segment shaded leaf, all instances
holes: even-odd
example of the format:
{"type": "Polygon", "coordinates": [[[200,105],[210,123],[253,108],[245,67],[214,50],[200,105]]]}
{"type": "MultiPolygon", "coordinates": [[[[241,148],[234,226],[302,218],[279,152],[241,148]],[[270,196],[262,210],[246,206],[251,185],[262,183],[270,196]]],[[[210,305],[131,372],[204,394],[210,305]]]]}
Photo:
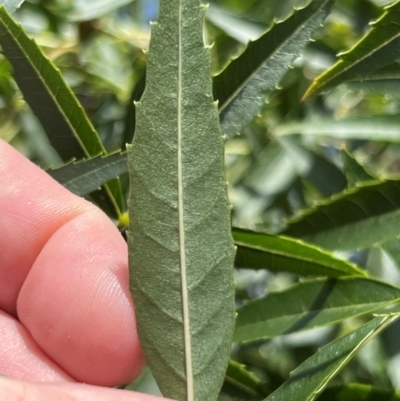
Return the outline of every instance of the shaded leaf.
{"type": "Polygon", "coordinates": [[[69,190],[79,196],[84,196],[97,189],[103,184],[127,171],[127,158],[126,153],[116,153],[106,156],[99,156],[91,159],[87,159],[79,162],[73,162],[57,169],[51,170],[47,170],[47,173],[69,190]]]}
{"type": "Polygon", "coordinates": [[[284,291],[269,294],[265,299],[251,301],[239,309],[234,337],[234,342],[247,342],[270,338],[299,331],[333,324],[352,317],[377,311],[400,300],[400,289],[378,281],[364,278],[342,278],[307,281],[295,285],[284,291]]]}
{"type": "Polygon", "coordinates": [[[380,68],[390,64],[400,57],[400,32],[398,24],[400,17],[400,0],[386,7],[382,16],[372,24],[372,28],[368,31],[364,37],[349,50],[340,54],[340,59],[330,68],[317,78],[316,78],[303,97],[308,97],[334,87],[346,81],[363,78],[370,73],[380,68]]]}
{"type": "Polygon", "coordinates": [[[222,131],[229,136],[236,134],[256,116],[265,101],[264,94],[275,89],[283,76],[294,59],[301,54],[302,50],[309,41],[314,30],[320,26],[332,7],[332,0],[314,0],[304,8],[296,11],[285,21],[274,24],[267,32],[254,42],[250,42],[244,52],[230,63],[219,75],[215,76],[213,82],[214,98],[219,101],[220,118],[222,131]]]}
{"type": "Polygon", "coordinates": [[[367,172],[362,165],[358,163],[358,162],[346,149],[342,149],[341,153],[343,165],[343,169],[347,179],[349,187],[356,186],[360,183],[367,181],[376,180],[376,178],[367,172]]]}
{"type": "Polygon", "coordinates": [[[275,272],[286,271],[302,275],[314,275],[336,277],[347,275],[353,275],[364,276],[367,274],[355,265],[344,260],[336,258],[331,254],[316,247],[306,243],[286,237],[266,234],[235,228],[232,233],[237,248],[237,252],[234,266],[239,267],[256,269],[265,268],[275,272]]]}
{"type": "Polygon", "coordinates": [[[263,401],[312,401],[330,381],[349,361],[361,347],[386,326],[393,321],[394,318],[380,317],[374,319],[347,335],[332,342],[318,350],[317,353],[308,359],[292,372],[289,378],[285,383],[263,401]]]}
{"type": "Polygon", "coordinates": [[[265,386],[257,376],[253,373],[247,370],[246,370],[245,366],[233,360],[230,360],[228,366],[225,378],[225,382],[229,383],[236,388],[240,390],[248,396],[258,398],[258,399],[265,394],[266,391],[265,386]]]}
{"type": "Polygon", "coordinates": [[[306,241],[330,250],[350,250],[367,247],[396,238],[400,233],[398,222],[400,215],[400,181],[370,182],[358,187],[348,189],[330,199],[318,203],[312,208],[306,210],[297,217],[289,220],[287,227],[283,230],[282,234],[295,237],[299,237],[306,241]]]}
{"type": "Polygon", "coordinates": [[[400,393],[393,391],[386,391],[375,389],[371,386],[363,384],[352,384],[345,386],[337,386],[324,390],[321,395],[316,399],[319,401],[374,401],[400,401],[400,393]]]}
{"type": "Polygon", "coordinates": [[[230,212],[224,175],[223,140],[219,127],[217,106],[212,99],[212,86],[209,50],[203,44],[203,20],[206,7],[197,0],[161,0],[158,23],[153,24],[147,69],[146,88],[141,100],[136,107],[136,129],[132,145],[128,149],[128,162],[131,186],[129,244],[132,293],[137,311],[138,330],[149,365],[164,396],[183,401],[216,400],[223,381],[229,357],[234,326],[233,244],[230,231],[230,212]]]}

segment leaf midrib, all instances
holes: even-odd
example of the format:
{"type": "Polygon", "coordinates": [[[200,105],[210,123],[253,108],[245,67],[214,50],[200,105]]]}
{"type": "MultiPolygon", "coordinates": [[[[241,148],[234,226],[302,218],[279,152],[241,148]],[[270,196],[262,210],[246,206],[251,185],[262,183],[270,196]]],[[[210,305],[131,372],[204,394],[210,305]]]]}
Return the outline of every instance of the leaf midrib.
{"type": "MultiPolygon", "coordinates": [[[[378,52],[387,45],[388,45],[392,42],[400,38],[400,31],[399,33],[391,37],[387,40],[382,43],[377,47],[373,48],[372,51],[366,54],[362,57],[361,58],[356,60],[343,69],[342,71],[337,73],[331,77],[330,81],[334,79],[339,75],[343,73],[348,71],[366,59],[370,58],[370,57],[378,52]]],[[[358,45],[359,45],[359,41],[354,47],[358,45]]],[[[347,53],[351,51],[351,49],[347,52],[347,53]]],[[[343,59],[342,62],[346,62],[343,59]]]]}
{"type": "Polygon", "coordinates": [[[187,401],[194,401],[194,391],[192,358],[191,345],[188,286],[187,281],[187,273],[185,241],[184,213],[183,194],[182,147],[182,104],[183,100],[182,87],[182,72],[183,68],[182,63],[182,0],[179,0],[178,33],[178,71],[177,94],[177,137],[178,181],[178,215],[179,237],[181,283],[182,305],[185,357],[185,364],[187,392],[187,401]]]}

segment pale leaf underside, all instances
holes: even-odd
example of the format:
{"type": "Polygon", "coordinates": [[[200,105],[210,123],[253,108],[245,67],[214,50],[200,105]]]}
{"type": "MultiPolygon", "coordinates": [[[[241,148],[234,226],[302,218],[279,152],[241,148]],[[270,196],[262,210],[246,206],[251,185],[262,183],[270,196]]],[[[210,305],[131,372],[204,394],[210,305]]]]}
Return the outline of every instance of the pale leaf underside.
{"type": "Polygon", "coordinates": [[[197,0],[167,0],[161,2],[158,22],[153,24],[148,63],[146,89],[141,101],[137,105],[137,121],[134,140],[128,151],[128,158],[131,188],[129,245],[130,253],[131,287],[136,308],[139,334],[151,369],[164,395],[182,401],[211,401],[216,399],[223,380],[229,357],[234,323],[234,304],[233,265],[234,249],[230,232],[230,217],[224,173],[223,139],[219,129],[217,105],[212,102],[212,95],[209,50],[204,47],[202,28],[205,9],[197,0]]]}

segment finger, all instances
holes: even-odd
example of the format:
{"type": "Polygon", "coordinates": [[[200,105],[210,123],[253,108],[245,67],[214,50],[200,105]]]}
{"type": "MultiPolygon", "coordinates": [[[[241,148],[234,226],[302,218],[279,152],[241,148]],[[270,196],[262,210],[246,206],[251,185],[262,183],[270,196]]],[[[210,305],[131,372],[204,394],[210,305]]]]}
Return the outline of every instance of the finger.
{"type": "Polygon", "coordinates": [[[40,349],[24,326],[15,319],[4,312],[0,311],[0,336],[1,340],[0,353],[0,372],[8,376],[28,380],[52,382],[74,381],[40,349]]]}
{"type": "Polygon", "coordinates": [[[101,388],[89,385],[74,383],[52,384],[47,384],[23,382],[9,379],[4,377],[0,377],[0,393],[5,400],[10,401],[163,401],[167,401],[167,399],[157,397],[124,390],[101,388]]]}
{"type": "Polygon", "coordinates": [[[0,239],[1,258],[0,263],[0,309],[16,316],[16,306],[19,293],[23,283],[32,265],[46,242],[64,223],[90,208],[86,202],[75,196],[54,181],[50,179],[48,175],[26,159],[9,145],[0,139],[0,225],[2,232],[0,239]]]}
{"type": "Polygon", "coordinates": [[[18,301],[18,315],[21,321],[28,329],[41,348],[69,374],[79,381],[91,384],[113,386],[123,383],[128,383],[139,374],[143,367],[144,362],[137,336],[132,303],[128,288],[127,246],[111,221],[96,208],[92,211],[81,214],[64,225],[49,239],[36,260],[22,288],[18,301]]]}
{"type": "Polygon", "coordinates": [[[43,351],[73,378],[87,383],[112,386],[130,381],[138,375],[144,364],[136,329],[133,307],[128,288],[127,250],[125,242],[114,225],[104,213],[84,200],[70,193],[4,142],[0,140],[0,225],[6,234],[0,237],[1,260],[0,265],[0,304],[4,310],[16,315],[43,351]]]}

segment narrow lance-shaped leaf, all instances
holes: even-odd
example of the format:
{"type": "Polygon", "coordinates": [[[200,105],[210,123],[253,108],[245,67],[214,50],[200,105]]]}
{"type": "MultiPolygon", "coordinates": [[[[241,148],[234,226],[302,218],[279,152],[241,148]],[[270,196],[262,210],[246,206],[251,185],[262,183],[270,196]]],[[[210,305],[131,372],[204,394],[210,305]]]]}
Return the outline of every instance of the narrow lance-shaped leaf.
{"type": "Polygon", "coordinates": [[[310,136],[329,136],[342,139],[354,139],[380,141],[400,142],[400,119],[398,115],[380,115],[368,117],[341,119],[311,119],[300,122],[292,122],[277,125],[273,131],[274,136],[278,136],[300,134],[310,136]]]}
{"type": "Polygon", "coordinates": [[[397,1],[384,9],[387,9],[382,16],[372,24],[372,28],[368,31],[366,35],[347,52],[341,53],[340,60],[316,79],[307,91],[304,97],[308,97],[334,87],[344,82],[354,79],[360,79],[380,68],[390,64],[400,57],[400,31],[399,27],[400,15],[400,1],[397,1]]]}
{"type": "Polygon", "coordinates": [[[146,87],[142,100],[137,104],[137,120],[134,140],[128,151],[131,190],[129,204],[130,217],[129,248],[132,293],[137,311],[138,330],[149,365],[164,396],[183,401],[215,401],[223,381],[229,357],[234,325],[233,244],[230,231],[230,211],[224,174],[223,139],[219,128],[217,106],[213,101],[209,49],[204,47],[202,27],[205,9],[198,0],[161,0],[158,22],[152,25],[152,35],[149,52],[146,87]]]}
{"type": "Polygon", "coordinates": [[[223,132],[229,136],[236,134],[246,125],[255,118],[265,101],[264,94],[275,89],[283,76],[294,59],[299,56],[306,45],[309,41],[314,30],[320,26],[328,14],[333,3],[332,0],[314,0],[307,6],[294,12],[289,18],[282,22],[275,22],[271,29],[254,42],[250,42],[246,49],[239,57],[235,59],[218,75],[214,77],[214,96],[219,102],[221,125],[223,132]]]}
{"type": "Polygon", "coordinates": [[[359,184],[366,181],[373,181],[377,179],[367,172],[363,166],[354,158],[354,156],[349,153],[347,149],[342,149],[341,152],[344,174],[345,173],[348,183],[349,187],[357,186],[359,184]]]}
{"type": "MultiPolygon", "coordinates": [[[[3,53],[11,63],[14,77],[25,99],[40,122],[51,144],[65,162],[75,158],[95,157],[106,152],[98,135],[88,118],[81,105],[63,79],[59,71],[45,55],[33,39],[29,38],[20,25],[11,18],[3,6],[0,6],[0,44],[3,53]]],[[[118,181],[114,179],[105,189],[107,201],[101,200],[105,205],[112,208],[119,214],[123,208],[121,189],[118,181]]],[[[104,193],[99,199],[104,198],[104,193]]]]}
{"type": "Polygon", "coordinates": [[[299,216],[288,221],[287,227],[283,230],[282,234],[301,238],[306,241],[331,250],[351,250],[368,247],[398,237],[400,233],[398,222],[400,215],[400,180],[381,182],[372,182],[348,189],[330,199],[318,203],[313,207],[304,211],[299,216]]]}
{"type": "Polygon", "coordinates": [[[292,372],[288,380],[273,393],[263,401],[311,401],[315,399],[335,375],[346,365],[359,349],[383,328],[393,321],[394,318],[382,317],[378,317],[356,330],[341,338],[330,343],[317,351],[317,353],[308,359],[292,372]]]}
{"type": "Polygon", "coordinates": [[[363,270],[348,261],[334,257],[333,255],[312,245],[286,237],[261,233],[235,228],[233,231],[233,238],[238,248],[235,260],[235,266],[238,267],[256,269],[264,268],[276,272],[280,272],[284,271],[304,275],[337,277],[350,275],[365,276],[366,274],[363,270]]]}
{"type": "Polygon", "coordinates": [[[252,398],[259,399],[267,394],[265,384],[253,373],[245,369],[245,367],[234,360],[230,360],[228,366],[225,379],[225,383],[227,383],[236,389],[244,393],[248,398],[252,398]]]}
{"type": "Polygon", "coordinates": [[[363,278],[339,278],[341,279],[316,280],[308,281],[297,284],[284,291],[269,294],[265,299],[250,301],[239,309],[234,338],[234,342],[247,342],[270,338],[299,331],[333,324],[352,317],[380,310],[400,300],[400,289],[375,280],[363,278]]]}
{"type": "Polygon", "coordinates": [[[84,196],[97,189],[103,184],[127,171],[127,159],[126,152],[122,153],[119,152],[105,156],[99,156],[91,159],[87,159],[79,162],[73,162],[65,165],[57,169],[51,170],[47,170],[47,173],[69,190],[79,196],[84,196]]]}
{"type": "Polygon", "coordinates": [[[319,401],[381,401],[400,401],[400,393],[392,390],[384,390],[376,389],[369,385],[361,384],[352,384],[345,386],[337,386],[329,388],[323,391],[317,399],[319,401]]]}
{"type": "Polygon", "coordinates": [[[8,14],[3,7],[0,7],[0,43],[3,53],[12,64],[14,77],[27,102],[41,123],[52,145],[64,161],[76,158],[95,156],[105,151],[100,139],[94,129],[78,101],[64,81],[59,71],[43,53],[34,41],[28,37],[22,28],[8,14]]]}

